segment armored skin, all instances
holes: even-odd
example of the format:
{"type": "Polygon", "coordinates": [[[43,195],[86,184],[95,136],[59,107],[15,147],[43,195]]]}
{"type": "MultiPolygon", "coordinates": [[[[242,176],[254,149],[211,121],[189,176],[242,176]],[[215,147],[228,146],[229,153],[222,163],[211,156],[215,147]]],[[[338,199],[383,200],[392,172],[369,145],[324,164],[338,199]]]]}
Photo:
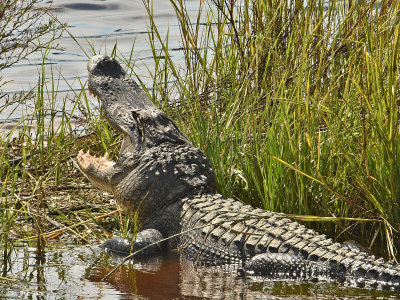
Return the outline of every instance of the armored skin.
{"type": "Polygon", "coordinates": [[[177,248],[189,259],[205,265],[235,264],[247,274],[277,279],[318,280],[333,281],[352,286],[382,289],[400,290],[400,267],[359,250],[334,242],[325,236],[287,218],[283,214],[256,209],[232,199],[225,199],[215,192],[215,176],[207,157],[198,149],[194,147],[170,119],[152,103],[134,80],[130,78],[115,59],[99,55],[91,58],[88,64],[90,90],[101,99],[104,114],[109,123],[119,132],[123,134],[123,140],[118,160],[114,162],[109,160],[107,155],[99,158],[80,152],[77,159],[80,168],[97,188],[114,193],[117,202],[129,213],[138,213],[140,230],[133,246],[127,240],[114,238],[104,243],[104,247],[113,251],[127,254],[145,247],[140,255],[150,255],[177,248]]]}

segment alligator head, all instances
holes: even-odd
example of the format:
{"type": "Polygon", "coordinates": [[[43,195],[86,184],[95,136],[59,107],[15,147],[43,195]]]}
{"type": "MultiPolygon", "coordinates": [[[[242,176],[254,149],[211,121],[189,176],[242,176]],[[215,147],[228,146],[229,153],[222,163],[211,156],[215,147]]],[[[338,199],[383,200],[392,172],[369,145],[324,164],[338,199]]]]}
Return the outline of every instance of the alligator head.
{"type": "Polygon", "coordinates": [[[194,147],[170,119],[155,106],[134,80],[130,78],[115,59],[110,57],[97,55],[91,58],[88,64],[89,80],[88,84],[89,90],[101,99],[104,116],[113,127],[124,136],[120,151],[120,156],[115,162],[108,159],[108,155],[98,158],[82,151],[78,154],[77,161],[80,168],[95,186],[106,191],[113,192],[117,200],[124,208],[134,212],[140,207],[139,218],[143,221],[159,210],[189,193],[197,188],[201,188],[211,192],[215,191],[215,175],[206,156],[198,149],[194,147]]]}

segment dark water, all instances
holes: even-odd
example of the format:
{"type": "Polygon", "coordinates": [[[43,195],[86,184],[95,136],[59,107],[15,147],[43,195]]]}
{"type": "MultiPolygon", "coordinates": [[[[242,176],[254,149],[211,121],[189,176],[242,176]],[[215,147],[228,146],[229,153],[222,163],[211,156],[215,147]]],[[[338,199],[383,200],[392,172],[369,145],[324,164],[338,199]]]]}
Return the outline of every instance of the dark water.
{"type": "Polygon", "coordinates": [[[16,248],[9,252],[2,251],[2,256],[0,264],[0,299],[399,299],[400,295],[394,292],[382,291],[375,291],[352,288],[345,288],[334,284],[322,283],[279,282],[267,281],[249,277],[245,278],[241,276],[235,270],[222,267],[207,267],[195,266],[191,263],[179,257],[179,253],[171,253],[163,257],[148,259],[137,260],[127,263],[118,269],[104,282],[102,280],[118,262],[95,246],[82,246],[71,245],[53,250],[49,250],[39,257],[34,248],[16,248]],[[1,279],[7,276],[9,280],[1,279]]]}

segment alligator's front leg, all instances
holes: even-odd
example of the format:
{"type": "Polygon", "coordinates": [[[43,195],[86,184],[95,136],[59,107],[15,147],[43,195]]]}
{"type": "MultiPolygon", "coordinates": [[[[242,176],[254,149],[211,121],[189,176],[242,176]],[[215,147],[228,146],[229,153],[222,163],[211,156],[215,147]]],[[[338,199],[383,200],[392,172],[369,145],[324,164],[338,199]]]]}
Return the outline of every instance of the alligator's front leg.
{"type": "Polygon", "coordinates": [[[131,243],[131,240],[123,238],[111,238],[99,246],[116,254],[126,256],[132,253],[139,251],[135,256],[150,256],[160,254],[163,250],[165,246],[163,242],[160,242],[163,238],[162,234],[158,230],[154,229],[146,229],[138,232],[136,237],[131,243]]]}

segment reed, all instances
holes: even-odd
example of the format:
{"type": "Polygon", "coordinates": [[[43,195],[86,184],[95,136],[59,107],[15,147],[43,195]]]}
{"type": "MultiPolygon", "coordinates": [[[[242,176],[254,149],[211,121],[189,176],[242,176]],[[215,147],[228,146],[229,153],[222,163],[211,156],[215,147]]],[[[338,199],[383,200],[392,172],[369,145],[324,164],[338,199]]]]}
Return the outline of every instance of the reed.
{"type": "Polygon", "coordinates": [[[215,0],[201,2],[197,18],[190,20],[183,0],[171,0],[180,25],[185,68],[171,58],[167,37],[160,35],[148,1],[143,1],[149,16],[149,41],[156,64],[152,73],[154,85],[148,94],[169,113],[195,144],[208,155],[216,172],[219,192],[228,197],[235,197],[244,202],[270,210],[303,215],[302,220],[315,221],[310,226],[327,233],[353,238],[368,246],[386,244],[390,255],[395,256],[394,248],[398,241],[400,195],[398,181],[400,168],[398,104],[399,98],[399,17],[399,7],[397,2],[358,1],[349,3],[345,1],[255,1],[247,0],[237,1],[215,0]],[[158,52],[155,45],[162,45],[158,52]],[[324,217],[315,218],[307,215],[324,217]]]}

